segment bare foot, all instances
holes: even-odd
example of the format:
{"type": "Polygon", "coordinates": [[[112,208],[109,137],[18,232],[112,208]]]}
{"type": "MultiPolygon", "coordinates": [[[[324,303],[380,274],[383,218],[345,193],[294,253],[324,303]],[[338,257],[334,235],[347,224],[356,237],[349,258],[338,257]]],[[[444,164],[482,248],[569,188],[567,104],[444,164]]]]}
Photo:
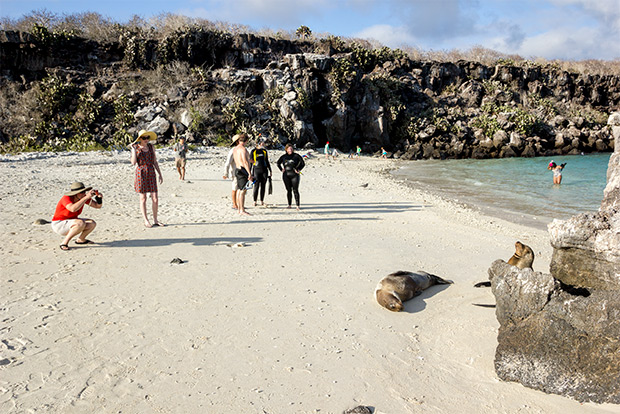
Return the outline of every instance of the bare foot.
{"type": "Polygon", "coordinates": [[[240,211],[239,214],[241,215],[245,215],[250,216],[251,214],[246,211],[240,211]]]}
{"type": "Polygon", "coordinates": [[[153,226],[149,223],[151,222],[145,221],[144,225],[146,228],[150,228],[153,226]]]}
{"type": "Polygon", "coordinates": [[[155,227],[159,226],[157,227],[165,227],[165,224],[164,224],[160,222],[155,222],[153,226],[155,227]]]}
{"type": "Polygon", "coordinates": [[[257,206],[257,202],[255,202],[252,204],[256,207],[257,206]]]}
{"type": "Polygon", "coordinates": [[[299,206],[297,206],[296,209],[298,211],[300,211],[301,210],[299,206]]]}
{"type": "Polygon", "coordinates": [[[290,204],[289,206],[285,207],[288,209],[291,209],[292,208],[290,204]]]}

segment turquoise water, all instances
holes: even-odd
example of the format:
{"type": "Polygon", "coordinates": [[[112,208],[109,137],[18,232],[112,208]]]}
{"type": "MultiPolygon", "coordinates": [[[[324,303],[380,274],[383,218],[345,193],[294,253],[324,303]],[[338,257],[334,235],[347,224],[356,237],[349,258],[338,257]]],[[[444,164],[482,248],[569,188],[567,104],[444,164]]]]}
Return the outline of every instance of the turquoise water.
{"type": "Polygon", "coordinates": [[[485,213],[541,227],[555,218],[564,219],[576,214],[588,211],[596,211],[601,203],[606,182],[606,174],[610,153],[569,156],[480,160],[439,160],[412,161],[393,173],[398,177],[405,179],[409,184],[440,195],[479,207],[485,213]],[[546,169],[552,158],[557,164],[566,163],[561,185],[553,185],[552,172],[546,169]]]}

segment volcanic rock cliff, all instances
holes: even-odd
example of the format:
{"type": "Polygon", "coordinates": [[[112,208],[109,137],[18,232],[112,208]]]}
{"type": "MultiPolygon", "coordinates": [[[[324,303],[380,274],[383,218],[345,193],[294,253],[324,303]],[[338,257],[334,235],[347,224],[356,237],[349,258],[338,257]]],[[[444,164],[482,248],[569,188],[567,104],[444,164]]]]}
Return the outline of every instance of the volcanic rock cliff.
{"type": "Polygon", "coordinates": [[[620,106],[620,77],[565,72],[551,65],[498,61],[495,66],[463,61],[448,63],[410,60],[401,50],[367,48],[355,43],[346,44],[335,37],[313,41],[291,41],[251,35],[234,35],[192,27],[156,39],[140,31],[124,31],[116,42],[102,44],[76,37],[54,35],[40,30],[36,33],[0,31],[0,56],[3,111],[0,115],[0,139],[6,149],[28,146],[33,148],[82,149],[93,143],[106,147],[126,143],[138,129],[153,129],[164,143],[176,134],[186,134],[190,142],[225,143],[231,134],[242,130],[268,138],[273,146],[291,141],[299,146],[329,143],[345,152],[359,144],[368,153],[384,147],[400,158],[476,158],[571,154],[614,150],[606,120],[607,114],[620,106]]]}

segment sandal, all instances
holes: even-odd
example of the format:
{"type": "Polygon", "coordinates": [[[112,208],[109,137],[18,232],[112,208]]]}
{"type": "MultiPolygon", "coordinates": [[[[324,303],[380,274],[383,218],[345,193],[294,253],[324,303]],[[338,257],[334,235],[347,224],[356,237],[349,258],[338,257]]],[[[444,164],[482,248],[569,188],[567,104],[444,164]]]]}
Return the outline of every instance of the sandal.
{"type": "Polygon", "coordinates": [[[61,250],[66,251],[70,250],[69,246],[66,244],[61,244],[60,247],[61,250]]]}
{"type": "Polygon", "coordinates": [[[75,244],[80,245],[91,244],[95,243],[94,242],[87,239],[86,240],[81,242],[82,241],[77,240],[76,239],[75,244]]]}

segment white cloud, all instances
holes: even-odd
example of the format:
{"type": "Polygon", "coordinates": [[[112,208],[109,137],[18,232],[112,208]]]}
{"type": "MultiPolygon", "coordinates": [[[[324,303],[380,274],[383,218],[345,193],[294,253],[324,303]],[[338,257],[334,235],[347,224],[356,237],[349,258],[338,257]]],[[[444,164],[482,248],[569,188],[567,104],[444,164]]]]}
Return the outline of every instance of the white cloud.
{"type": "Polygon", "coordinates": [[[405,45],[416,46],[417,41],[407,28],[401,26],[397,27],[385,24],[383,25],[376,25],[366,28],[352,36],[364,39],[373,39],[378,41],[382,44],[393,48],[397,48],[405,45]]]}
{"type": "Polygon", "coordinates": [[[527,38],[517,52],[524,57],[543,57],[553,59],[577,60],[590,59],[609,59],[620,58],[620,46],[615,38],[602,38],[598,29],[585,27],[577,28],[564,27],[548,31],[539,35],[527,38]]]}

